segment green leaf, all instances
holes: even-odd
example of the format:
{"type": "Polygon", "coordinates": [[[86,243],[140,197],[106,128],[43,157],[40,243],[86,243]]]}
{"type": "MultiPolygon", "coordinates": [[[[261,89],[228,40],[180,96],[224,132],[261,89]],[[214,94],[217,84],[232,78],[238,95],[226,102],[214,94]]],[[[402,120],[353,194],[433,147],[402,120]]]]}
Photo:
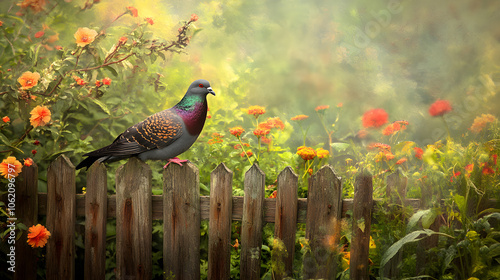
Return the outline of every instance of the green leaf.
{"type": "Polygon", "coordinates": [[[330,145],[335,151],[340,152],[341,152],[347,149],[348,147],[349,149],[350,144],[346,143],[331,143],[330,145]]]}
{"type": "Polygon", "coordinates": [[[106,114],[110,115],[110,112],[106,104],[105,104],[99,100],[91,98],[90,99],[90,100],[100,107],[106,114]]]}
{"type": "Polygon", "coordinates": [[[421,217],[425,215],[431,211],[431,209],[426,209],[428,210],[421,210],[412,215],[409,220],[407,226],[406,232],[410,232],[416,225],[420,219],[421,217]]]}
{"type": "Polygon", "coordinates": [[[436,209],[431,209],[431,211],[422,216],[422,227],[426,229],[428,229],[434,222],[437,216],[437,212],[436,209]]]}
{"type": "Polygon", "coordinates": [[[113,67],[109,66],[105,66],[104,68],[109,71],[110,71],[113,76],[117,77],[118,75],[118,73],[113,67]]]}

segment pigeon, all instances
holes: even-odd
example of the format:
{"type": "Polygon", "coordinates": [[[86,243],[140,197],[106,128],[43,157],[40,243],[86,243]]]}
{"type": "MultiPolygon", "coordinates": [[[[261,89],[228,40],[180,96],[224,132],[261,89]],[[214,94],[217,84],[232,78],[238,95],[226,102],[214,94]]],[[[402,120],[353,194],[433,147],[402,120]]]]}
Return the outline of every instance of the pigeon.
{"type": "Polygon", "coordinates": [[[76,166],[76,170],[87,166],[87,170],[95,161],[104,162],[112,162],[136,156],[143,161],[150,160],[168,160],[168,163],[163,167],[165,168],[172,162],[180,165],[188,160],[180,160],[176,156],[189,149],[199,136],[204,126],[207,114],[207,93],[216,96],[208,81],[200,79],[193,82],[189,87],[185,95],[175,106],[152,115],[140,122],[130,127],[116,138],[113,143],[107,146],[85,154],[86,158],[76,166]]]}

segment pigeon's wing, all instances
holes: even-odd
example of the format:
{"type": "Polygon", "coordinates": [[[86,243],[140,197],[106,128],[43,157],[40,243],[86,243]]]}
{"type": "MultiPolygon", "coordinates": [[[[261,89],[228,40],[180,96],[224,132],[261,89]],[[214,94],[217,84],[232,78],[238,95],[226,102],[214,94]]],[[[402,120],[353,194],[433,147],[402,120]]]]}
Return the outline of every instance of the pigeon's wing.
{"type": "Polygon", "coordinates": [[[183,134],[183,119],[172,110],[165,110],[149,117],[143,121],[127,129],[126,131],[116,138],[114,142],[110,145],[86,154],[84,155],[89,157],[103,156],[124,157],[139,154],[146,151],[163,148],[171,144],[183,134]]]}

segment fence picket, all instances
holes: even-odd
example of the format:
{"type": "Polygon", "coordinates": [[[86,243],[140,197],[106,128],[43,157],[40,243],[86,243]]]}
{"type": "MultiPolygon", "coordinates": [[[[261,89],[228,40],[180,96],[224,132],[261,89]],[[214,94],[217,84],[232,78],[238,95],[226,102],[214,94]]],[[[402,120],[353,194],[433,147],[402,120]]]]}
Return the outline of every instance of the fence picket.
{"type": "Polygon", "coordinates": [[[278,175],[277,184],[276,210],[275,213],[275,237],[282,241],[286,249],[287,254],[282,260],[275,260],[279,264],[284,263],[283,271],[274,271],[275,275],[275,279],[282,279],[286,276],[292,276],[295,245],[298,209],[298,177],[289,166],[278,175]]]}
{"type": "Polygon", "coordinates": [[[188,162],[182,166],[175,164],[171,164],[164,170],[163,175],[164,184],[163,189],[164,216],[163,257],[163,268],[168,278],[172,272],[176,279],[200,279],[200,228],[201,222],[199,190],[199,171],[192,163],[188,162]]]}
{"type": "Polygon", "coordinates": [[[312,278],[335,279],[336,273],[337,262],[335,258],[335,252],[338,241],[340,237],[340,225],[342,209],[342,183],[331,166],[328,165],[323,167],[309,179],[308,200],[307,206],[306,237],[309,241],[311,250],[305,254],[303,266],[304,278],[308,279],[312,278]]]}
{"type": "Polygon", "coordinates": [[[89,280],[96,279],[105,279],[106,230],[107,214],[107,171],[105,165],[98,162],[91,166],[87,172],[87,182],[85,198],[85,252],[84,275],[85,279],[89,280]]]}
{"type": "MultiPolygon", "coordinates": [[[[16,206],[16,217],[29,228],[37,223],[38,213],[38,168],[35,163],[31,166],[23,166],[21,174],[16,180],[16,206]]],[[[27,244],[27,232],[24,232],[18,241],[16,241],[16,258],[22,261],[16,263],[16,268],[14,276],[14,280],[36,279],[36,261],[37,263],[36,251],[27,244]]]]}
{"type": "Polygon", "coordinates": [[[47,272],[46,279],[68,279],[70,280],[75,278],[75,244],[74,237],[75,233],[76,211],[76,205],[75,201],[76,197],[75,172],[74,166],[66,156],[60,155],[49,167],[47,173],[47,229],[51,232],[51,236],[48,241],[47,246],[47,272]]]}
{"type": "Polygon", "coordinates": [[[355,180],[353,210],[352,227],[352,235],[350,252],[350,279],[357,280],[369,280],[369,248],[371,228],[371,218],[373,203],[373,194],[372,175],[366,171],[362,171],[355,180]]]}
{"type": "Polygon", "coordinates": [[[210,192],[211,196],[210,201],[209,236],[208,269],[208,280],[219,280],[230,279],[231,234],[232,212],[232,183],[233,173],[222,163],[211,173],[210,192]]]}
{"type": "Polygon", "coordinates": [[[255,163],[245,174],[244,185],[244,197],[241,233],[240,272],[241,279],[260,279],[260,267],[262,240],[262,234],[264,211],[265,175],[255,163]]]}
{"type": "Polygon", "coordinates": [[[117,218],[116,223],[116,252],[117,258],[116,263],[117,279],[152,279],[152,199],[151,186],[152,172],[148,165],[136,158],[131,158],[126,164],[119,167],[116,172],[116,214],[117,218]]]}

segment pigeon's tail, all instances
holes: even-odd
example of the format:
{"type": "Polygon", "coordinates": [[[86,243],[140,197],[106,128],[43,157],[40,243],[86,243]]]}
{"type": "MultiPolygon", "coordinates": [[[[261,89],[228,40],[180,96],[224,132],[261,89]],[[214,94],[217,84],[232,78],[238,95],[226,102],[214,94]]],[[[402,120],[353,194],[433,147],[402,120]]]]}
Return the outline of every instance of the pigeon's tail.
{"type": "Polygon", "coordinates": [[[86,167],[88,171],[88,169],[95,161],[99,160],[100,157],[96,156],[91,156],[86,158],[82,161],[76,166],[76,170],[80,169],[84,167],[86,167]]]}

